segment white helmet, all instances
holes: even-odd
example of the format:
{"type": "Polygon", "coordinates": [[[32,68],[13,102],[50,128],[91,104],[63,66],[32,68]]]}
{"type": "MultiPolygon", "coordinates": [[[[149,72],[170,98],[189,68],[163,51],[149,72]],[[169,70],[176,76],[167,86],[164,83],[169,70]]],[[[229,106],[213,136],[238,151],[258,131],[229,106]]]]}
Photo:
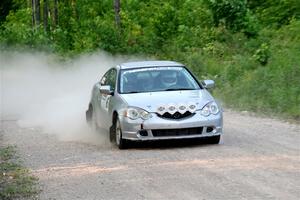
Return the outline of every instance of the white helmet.
{"type": "Polygon", "coordinates": [[[169,70],[165,71],[162,71],[161,74],[161,82],[165,87],[169,87],[176,84],[177,82],[177,73],[174,71],[169,70]]]}

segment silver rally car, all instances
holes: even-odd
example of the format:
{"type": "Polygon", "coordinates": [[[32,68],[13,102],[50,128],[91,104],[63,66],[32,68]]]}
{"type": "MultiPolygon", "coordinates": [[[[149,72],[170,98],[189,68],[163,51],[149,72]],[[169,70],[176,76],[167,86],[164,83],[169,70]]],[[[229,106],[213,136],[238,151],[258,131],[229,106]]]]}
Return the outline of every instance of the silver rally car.
{"type": "Polygon", "coordinates": [[[183,64],[171,61],[144,61],[140,62],[131,62],[121,64],[108,70],[98,83],[94,85],[86,116],[87,121],[95,131],[99,128],[103,128],[109,130],[111,141],[116,143],[120,149],[125,148],[129,140],[141,141],[150,140],[177,139],[207,137],[210,143],[219,143],[223,124],[222,110],[207,89],[214,87],[214,81],[210,80],[205,80],[200,83],[183,64]]]}

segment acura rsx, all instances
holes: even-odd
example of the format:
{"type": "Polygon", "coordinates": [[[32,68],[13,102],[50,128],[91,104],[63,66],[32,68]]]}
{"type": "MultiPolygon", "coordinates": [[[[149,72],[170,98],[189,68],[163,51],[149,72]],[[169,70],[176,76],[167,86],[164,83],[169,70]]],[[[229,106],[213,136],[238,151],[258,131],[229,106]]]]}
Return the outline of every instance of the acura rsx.
{"type": "Polygon", "coordinates": [[[199,138],[204,137],[208,139],[209,143],[219,143],[222,132],[223,121],[222,110],[220,106],[207,90],[214,87],[214,81],[210,80],[206,80],[199,82],[191,72],[182,64],[171,61],[143,61],[141,62],[134,62],[124,63],[111,68],[104,75],[93,87],[91,97],[86,114],[87,121],[94,130],[104,129],[109,130],[110,140],[115,143],[121,149],[126,147],[129,141],[163,140],[168,139],[199,138]]]}

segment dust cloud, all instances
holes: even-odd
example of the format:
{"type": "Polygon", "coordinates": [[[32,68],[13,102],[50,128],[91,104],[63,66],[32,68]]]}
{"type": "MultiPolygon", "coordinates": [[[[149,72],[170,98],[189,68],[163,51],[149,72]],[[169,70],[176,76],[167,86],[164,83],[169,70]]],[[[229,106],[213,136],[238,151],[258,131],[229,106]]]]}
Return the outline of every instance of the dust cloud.
{"type": "Polygon", "coordinates": [[[90,98],[92,86],[96,83],[108,68],[117,64],[130,60],[135,60],[137,59],[123,56],[113,56],[104,52],[100,52],[83,56],[67,61],[61,61],[53,55],[41,53],[0,52],[0,81],[1,96],[0,106],[1,120],[17,120],[19,126],[23,128],[36,127],[42,128],[43,132],[57,135],[59,139],[69,141],[77,141],[98,144],[104,144],[105,134],[93,133],[87,125],[85,119],[85,113],[90,98]]]}

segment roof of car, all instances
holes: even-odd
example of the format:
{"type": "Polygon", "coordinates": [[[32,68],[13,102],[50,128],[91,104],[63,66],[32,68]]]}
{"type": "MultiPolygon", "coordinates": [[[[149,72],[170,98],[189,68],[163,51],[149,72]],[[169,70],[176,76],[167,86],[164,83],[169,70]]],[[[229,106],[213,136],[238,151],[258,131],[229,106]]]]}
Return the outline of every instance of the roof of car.
{"type": "Polygon", "coordinates": [[[171,61],[140,61],[136,62],[133,62],[123,63],[119,65],[121,69],[139,68],[150,67],[172,67],[185,66],[182,64],[177,62],[171,61]]]}

